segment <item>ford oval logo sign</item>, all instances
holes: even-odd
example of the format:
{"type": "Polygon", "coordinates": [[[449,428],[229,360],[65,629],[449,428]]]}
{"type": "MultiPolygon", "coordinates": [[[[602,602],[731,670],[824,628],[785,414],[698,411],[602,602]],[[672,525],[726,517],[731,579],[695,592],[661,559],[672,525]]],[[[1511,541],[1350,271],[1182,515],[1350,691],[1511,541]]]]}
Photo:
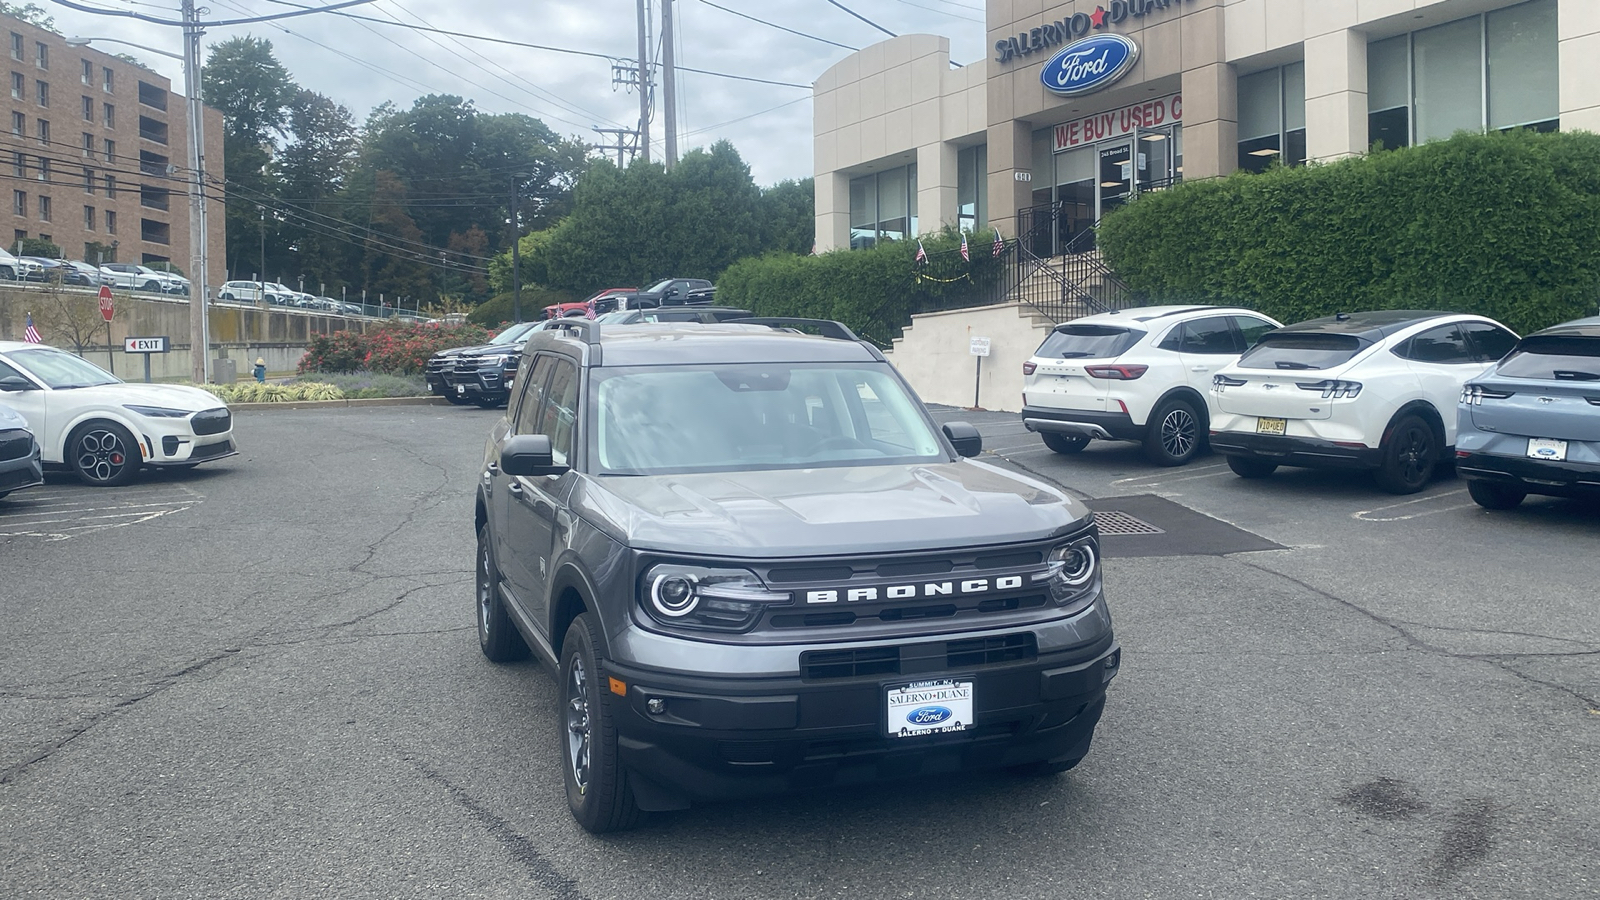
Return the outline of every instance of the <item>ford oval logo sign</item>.
{"type": "Polygon", "coordinates": [[[940,724],[950,719],[953,714],[949,708],[941,706],[928,706],[918,708],[907,714],[906,719],[910,724],[923,726],[940,724]]]}
{"type": "Polygon", "coordinates": [[[1123,77],[1136,64],[1139,54],[1139,47],[1131,38],[1118,34],[1108,33],[1088,37],[1069,45],[1050,58],[1043,66],[1040,76],[1043,85],[1052,92],[1064,96],[1072,96],[1090,93],[1107,87],[1123,77]]]}

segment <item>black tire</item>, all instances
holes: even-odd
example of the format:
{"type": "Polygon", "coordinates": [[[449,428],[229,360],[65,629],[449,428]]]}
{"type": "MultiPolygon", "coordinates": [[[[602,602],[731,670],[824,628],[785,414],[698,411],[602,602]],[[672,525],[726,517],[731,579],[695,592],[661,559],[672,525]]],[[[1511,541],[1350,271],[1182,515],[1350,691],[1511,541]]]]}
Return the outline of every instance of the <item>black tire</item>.
{"type": "Polygon", "coordinates": [[[529,650],[524,640],[511,621],[495,586],[498,581],[497,569],[494,563],[488,525],[479,525],[477,534],[478,542],[475,589],[477,628],[481,651],[491,662],[502,663],[513,662],[527,657],[529,650]]]}
{"type": "Polygon", "coordinates": [[[232,301],[235,299],[233,294],[230,292],[222,292],[220,295],[220,299],[223,301],[232,301]]]}
{"type": "Polygon", "coordinates": [[[600,686],[604,680],[600,667],[600,653],[588,612],[576,617],[567,631],[562,647],[558,715],[559,740],[566,793],[571,813],[582,827],[595,835],[634,827],[642,817],[628,780],[628,771],[619,764],[613,704],[623,701],[600,686]]]}
{"type": "Polygon", "coordinates": [[[1510,486],[1481,480],[1474,479],[1467,482],[1468,493],[1475,502],[1483,508],[1491,510],[1507,510],[1519,506],[1527,496],[1527,492],[1510,486]]]}
{"type": "Polygon", "coordinates": [[[1081,452],[1089,445],[1090,437],[1048,432],[1041,432],[1041,436],[1045,445],[1055,453],[1064,454],[1073,454],[1081,452]]]}
{"type": "Polygon", "coordinates": [[[163,293],[159,282],[153,280],[145,282],[141,288],[143,292],[163,293]]]}
{"type": "Polygon", "coordinates": [[[1250,479],[1260,479],[1268,477],[1278,468],[1277,464],[1268,461],[1250,457],[1231,455],[1227,457],[1228,465],[1233,472],[1240,477],[1250,479]]]}
{"type": "Polygon", "coordinates": [[[4,267],[0,267],[0,279],[9,280],[13,281],[18,279],[14,267],[6,266],[4,267]]]}
{"type": "Polygon", "coordinates": [[[1171,467],[1185,465],[1200,451],[1206,436],[1206,421],[1189,400],[1174,398],[1161,404],[1151,416],[1143,446],[1147,459],[1157,465],[1171,467]]]}
{"type": "Polygon", "coordinates": [[[1424,488],[1433,476],[1439,451],[1439,441],[1432,426],[1420,416],[1408,414],[1400,418],[1391,426],[1380,449],[1381,464],[1374,472],[1375,483],[1384,491],[1399,495],[1416,493],[1424,488]]]}
{"type": "Polygon", "coordinates": [[[92,421],[78,427],[69,437],[66,447],[66,462],[81,481],[92,486],[119,486],[131,480],[140,468],[142,460],[139,447],[126,429],[116,423],[103,421],[92,421]]]}

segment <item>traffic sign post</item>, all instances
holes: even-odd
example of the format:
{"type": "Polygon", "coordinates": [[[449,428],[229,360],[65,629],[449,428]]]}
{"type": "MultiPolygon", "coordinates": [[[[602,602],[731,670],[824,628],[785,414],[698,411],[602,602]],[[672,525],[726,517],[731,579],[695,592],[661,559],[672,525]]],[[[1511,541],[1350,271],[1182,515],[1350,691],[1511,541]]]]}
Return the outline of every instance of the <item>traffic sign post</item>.
{"type": "Polygon", "coordinates": [[[144,356],[144,383],[152,383],[150,354],[160,353],[164,354],[169,352],[169,339],[166,335],[156,337],[129,337],[125,339],[124,346],[125,353],[139,354],[144,356]]]}
{"type": "Polygon", "coordinates": [[[974,409],[981,408],[980,400],[981,392],[981,375],[982,359],[990,355],[991,343],[990,338],[986,336],[971,336],[969,340],[969,351],[976,359],[975,392],[974,409]]]}
{"type": "MultiPolygon", "coordinates": [[[[114,313],[114,303],[110,286],[102,285],[99,290],[99,308],[107,328],[108,363],[111,374],[115,375],[111,331],[111,323],[114,313]]],[[[148,357],[146,363],[148,382],[148,357]]]]}

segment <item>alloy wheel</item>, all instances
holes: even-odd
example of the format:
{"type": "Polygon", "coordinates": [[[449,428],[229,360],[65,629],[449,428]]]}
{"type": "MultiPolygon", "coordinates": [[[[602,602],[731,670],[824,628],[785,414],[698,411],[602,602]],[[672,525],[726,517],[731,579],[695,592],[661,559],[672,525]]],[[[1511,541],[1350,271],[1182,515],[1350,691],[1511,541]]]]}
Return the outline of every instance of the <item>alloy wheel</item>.
{"type": "Polygon", "coordinates": [[[570,672],[567,680],[566,701],[566,715],[568,762],[574,782],[581,794],[588,789],[590,770],[591,726],[589,711],[589,685],[583,659],[581,655],[572,658],[570,672]]]}
{"type": "Polygon", "coordinates": [[[107,429],[95,429],[86,433],[80,438],[77,448],[77,468],[89,479],[96,482],[107,482],[116,478],[126,466],[128,449],[119,435],[107,429]]]}
{"type": "Polygon", "coordinates": [[[1160,438],[1164,450],[1174,459],[1184,459],[1193,452],[1198,440],[1196,420],[1192,413],[1186,408],[1180,406],[1171,410],[1162,420],[1160,438]]]}

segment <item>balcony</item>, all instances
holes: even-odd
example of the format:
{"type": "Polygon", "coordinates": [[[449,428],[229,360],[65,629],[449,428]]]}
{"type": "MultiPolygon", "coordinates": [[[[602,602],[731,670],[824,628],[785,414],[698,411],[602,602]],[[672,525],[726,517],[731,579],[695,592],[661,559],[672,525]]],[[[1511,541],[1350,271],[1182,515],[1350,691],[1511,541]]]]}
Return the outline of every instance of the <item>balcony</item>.
{"type": "Polygon", "coordinates": [[[170,190],[141,184],[140,189],[140,202],[142,207],[165,211],[170,209],[170,190]]]}
{"type": "Polygon", "coordinates": [[[165,145],[169,144],[169,129],[167,123],[145,116],[141,115],[139,119],[139,134],[142,139],[165,145]]]}
{"type": "Polygon", "coordinates": [[[141,81],[138,84],[138,99],[141,104],[164,112],[168,109],[167,91],[157,86],[141,81]]]}
{"type": "Polygon", "coordinates": [[[141,219],[141,237],[143,241],[163,245],[170,245],[170,227],[169,223],[148,219],[141,219]]]}

